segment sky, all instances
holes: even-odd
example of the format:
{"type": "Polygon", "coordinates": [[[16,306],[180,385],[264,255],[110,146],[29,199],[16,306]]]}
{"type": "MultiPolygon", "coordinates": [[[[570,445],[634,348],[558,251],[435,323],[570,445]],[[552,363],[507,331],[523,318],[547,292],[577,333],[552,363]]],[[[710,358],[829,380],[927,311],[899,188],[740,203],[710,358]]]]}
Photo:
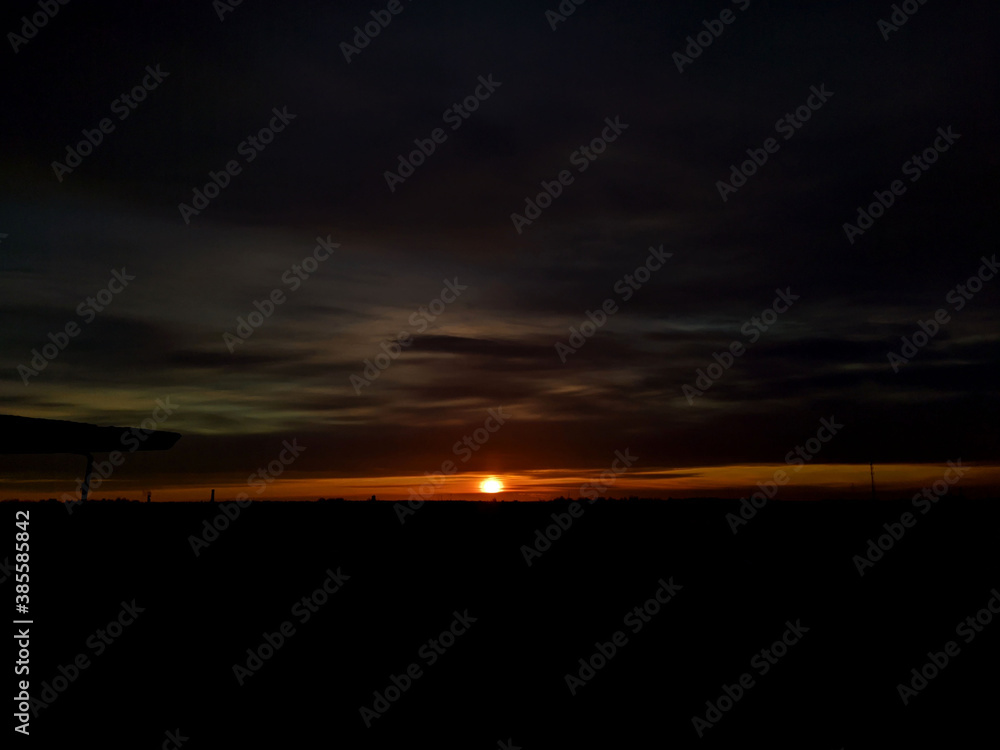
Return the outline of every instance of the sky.
{"type": "MultiPolygon", "coordinates": [[[[0,132],[0,413],[180,432],[183,439],[169,452],[129,452],[94,494],[171,500],[235,497],[406,497],[424,485],[427,500],[473,496],[484,477],[501,477],[509,497],[579,496],[586,483],[614,496],[741,496],[787,471],[781,497],[866,496],[872,461],[882,493],[905,493],[939,480],[952,460],[971,468],[960,485],[971,494],[997,490],[997,322],[998,94],[995,4],[927,2],[898,25],[890,3],[638,2],[558,2],[240,3],[68,3],[51,16],[20,0],[2,11],[5,109],[0,132]]],[[[82,458],[0,455],[0,498],[56,497],[76,489],[82,458]]]]}

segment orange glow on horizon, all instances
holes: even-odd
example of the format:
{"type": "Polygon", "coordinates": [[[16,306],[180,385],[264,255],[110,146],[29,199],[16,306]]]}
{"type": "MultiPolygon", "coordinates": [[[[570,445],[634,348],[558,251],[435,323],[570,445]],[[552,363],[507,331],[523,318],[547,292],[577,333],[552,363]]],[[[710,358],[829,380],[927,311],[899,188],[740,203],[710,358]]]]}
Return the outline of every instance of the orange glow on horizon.
{"type": "Polygon", "coordinates": [[[481,482],[479,486],[482,493],[495,494],[503,491],[504,483],[495,477],[489,477],[481,482]]]}
{"type": "MultiPolygon", "coordinates": [[[[600,487],[601,472],[576,469],[552,469],[505,472],[502,481],[494,474],[470,472],[432,479],[427,475],[359,477],[334,477],[318,475],[280,478],[259,492],[228,475],[150,476],[140,480],[120,481],[114,477],[91,490],[92,499],[122,497],[144,501],[147,489],[151,489],[153,501],[207,501],[214,487],[217,501],[231,501],[244,492],[253,500],[340,498],[365,501],[375,494],[379,500],[394,501],[418,498],[426,500],[479,500],[483,494],[503,492],[509,500],[549,500],[559,496],[580,498],[583,486],[593,486],[606,497],[721,497],[737,499],[758,490],[758,483],[769,484],[780,471],[788,476],[775,495],[778,500],[822,497],[863,498],[871,496],[868,464],[817,464],[793,467],[781,463],[680,468],[638,467],[616,477],[612,485],[600,487]],[[484,485],[491,480],[501,482],[498,489],[489,489],[484,485]]],[[[886,464],[874,466],[877,497],[897,497],[920,490],[941,479],[948,466],[943,464],[886,464]]],[[[0,480],[0,499],[40,500],[50,498],[77,499],[73,470],[67,470],[65,479],[0,480]]],[[[954,489],[975,491],[978,496],[997,494],[1000,487],[1000,466],[993,464],[964,464],[969,470],[954,489]]]]}

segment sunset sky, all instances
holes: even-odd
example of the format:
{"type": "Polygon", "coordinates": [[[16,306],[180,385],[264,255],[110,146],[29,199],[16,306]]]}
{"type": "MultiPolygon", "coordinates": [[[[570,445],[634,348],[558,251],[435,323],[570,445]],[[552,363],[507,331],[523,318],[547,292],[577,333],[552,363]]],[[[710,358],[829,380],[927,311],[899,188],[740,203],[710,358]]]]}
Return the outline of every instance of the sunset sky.
{"type": "MultiPolygon", "coordinates": [[[[998,59],[992,31],[999,9],[988,2],[928,3],[887,39],[877,23],[891,14],[890,3],[586,2],[552,29],[549,2],[409,3],[348,62],[342,46],[386,4],[245,1],[222,19],[208,0],[199,3],[69,4],[15,52],[7,38],[0,163],[0,413],[135,427],[147,419],[184,436],[170,452],[131,453],[94,495],[179,500],[235,497],[405,497],[451,460],[455,469],[428,499],[473,496],[484,477],[500,477],[509,498],[572,496],[620,463],[610,495],[740,497],[784,468],[791,478],[780,499],[870,495],[870,460],[880,491],[902,494],[940,480],[950,460],[973,467],[958,485],[971,495],[996,493],[1000,280],[986,280],[998,249],[998,59]],[[735,19],[681,71],[675,56],[727,8],[735,19]],[[862,235],[843,228],[898,179],[905,188],[862,235]],[[948,320],[896,370],[888,357],[943,308],[948,320]],[[777,147],[735,193],[718,185],[772,137],[777,147]],[[71,172],[54,166],[106,117],[113,126],[71,172]],[[278,459],[286,441],[305,448],[257,495],[250,476],[278,459]],[[71,323],[80,330],[36,375],[20,369],[71,323]],[[369,385],[357,387],[365,367],[401,336],[406,344],[369,385]],[[212,172],[226,184],[199,214],[185,211],[212,172]],[[560,187],[529,225],[516,221],[546,182],[560,187]],[[401,181],[386,178],[414,148],[435,149],[401,181]],[[271,315],[238,344],[238,321],[271,304],[271,315]],[[699,374],[733,361],[699,396],[689,397],[699,374]],[[120,95],[144,84],[143,101],[125,109],[120,95]],[[926,170],[906,164],[929,148],[937,154],[926,170]],[[570,332],[607,319],[576,347],[570,332]],[[843,426],[821,442],[823,419],[843,426]],[[778,123],[804,106],[809,120],[778,123]],[[977,275],[979,292],[955,292],[977,275]],[[591,159],[578,150],[601,137],[591,159]],[[471,95],[476,111],[452,109],[471,95]]],[[[59,497],[76,489],[82,457],[0,455],[0,498],[59,497]]],[[[3,32],[17,32],[35,4],[17,3],[3,11],[3,32]]]]}

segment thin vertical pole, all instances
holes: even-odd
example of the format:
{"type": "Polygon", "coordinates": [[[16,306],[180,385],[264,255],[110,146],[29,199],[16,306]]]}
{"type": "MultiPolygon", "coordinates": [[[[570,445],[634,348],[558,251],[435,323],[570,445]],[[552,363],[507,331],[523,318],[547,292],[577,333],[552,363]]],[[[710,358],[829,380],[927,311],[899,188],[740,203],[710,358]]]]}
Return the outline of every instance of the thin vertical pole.
{"type": "Polygon", "coordinates": [[[90,484],[93,467],[93,458],[92,454],[88,453],[86,455],[87,461],[84,480],[81,490],[81,501],[87,501],[89,493],[90,484]]]}

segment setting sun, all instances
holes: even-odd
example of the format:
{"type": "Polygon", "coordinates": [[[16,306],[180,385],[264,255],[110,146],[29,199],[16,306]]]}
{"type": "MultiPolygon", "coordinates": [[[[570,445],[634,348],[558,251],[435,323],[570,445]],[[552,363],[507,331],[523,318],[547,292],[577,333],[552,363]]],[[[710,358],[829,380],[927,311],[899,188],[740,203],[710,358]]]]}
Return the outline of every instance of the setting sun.
{"type": "Polygon", "coordinates": [[[494,477],[490,477],[480,482],[480,490],[484,493],[497,493],[503,491],[503,483],[498,479],[494,477]]]}

